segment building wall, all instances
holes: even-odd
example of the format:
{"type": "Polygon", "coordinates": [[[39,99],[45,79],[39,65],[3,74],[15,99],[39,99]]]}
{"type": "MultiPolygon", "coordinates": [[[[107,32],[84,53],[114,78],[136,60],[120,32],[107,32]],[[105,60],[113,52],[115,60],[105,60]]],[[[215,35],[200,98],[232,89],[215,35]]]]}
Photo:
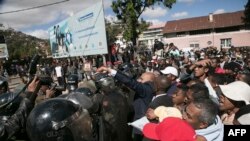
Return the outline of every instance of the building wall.
{"type": "Polygon", "coordinates": [[[157,36],[157,38],[154,36],[153,37],[141,38],[138,39],[139,42],[144,42],[147,48],[151,49],[152,48],[154,44],[154,40],[156,39],[160,40],[158,41],[162,41],[163,36],[157,36]]]}
{"type": "Polygon", "coordinates": [[[190,35],[182,37],[165,38],[163,39],[164,43],[174,43],[177,47],[181,49],[182,48],[190,47],[190,44],[193,43],[198,43],[200,48],[202,48],[210,46],[214,46],[220,49],[221,43],[221,39],[230,38],[232,38],[232,42],[231,44],[236,47],[241,46],[250,46],[250,33],[249,29],[248,31],[243,30],[245,31],[230,32],[220,33],[214,33],[208,34],[194,35],[190,36],[190,35]],[[211,44],[207,44],[210,40],[211,44]],[[214,40],[214,44],[213,42],[214,40]]]}
{"type": "Polygon", "coordinates": [[[160,41],[164,40],[163,39],[163,34],[161,33],[156,33],[156,34],[150,37],[150,36],[145,37],[143,36],[142,36],[139,38],[138,39],[139,42],[144,42],[147,47],[147,48],[151,48],[154,44],[154,40],[157,39],[160,41]]]}
{"type": "Polygon", "coordinates": [[[147,48],[151,48],[154,44],[154,40],[157,39],[161,41],[162,41],[163,37],[163,33],[162,32],[165,25],[166,24],[160,24],[162,25],[151,26],[139,36],[138,41],[138,43],[142,43],[143,42],[145,44],[147,48]]]}

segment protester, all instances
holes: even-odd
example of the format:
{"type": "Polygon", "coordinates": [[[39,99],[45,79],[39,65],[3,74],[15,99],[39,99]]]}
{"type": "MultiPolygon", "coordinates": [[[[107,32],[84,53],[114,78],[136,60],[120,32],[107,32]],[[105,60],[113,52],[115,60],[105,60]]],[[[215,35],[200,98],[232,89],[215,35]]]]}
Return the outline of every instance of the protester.
{"type": "Polygon", "coordinates": [[[170,66],[166,67],[163,71],[162,69],[161,72],[165,77],[167,77],[168,80],[171,81],[171,85],[169,89],[167,91],[167,95],[172,96],[175,91],[176,91],[177,85],[177,79],[179,74],[177,69],[175,67],[170,66]]]}
{"type": "Polygon", "coordinates": [[[209,141],[213,140],[214,141],[221,141],[223,140],[224,132],[224,126],[219,116],[218,115],[218,107],[212,100],[208,99],[200,98],[202,99],[196,99],[187,105],[182,114],[183,115],[183,119],[189,123],[195,130],[196,134],[203,136],[209,141]]]}
{"type": "Polygon", "coordinates": [[[240,81],[236,81],[226,85],[219,85],[218,93],[220,94],[220,111],[222,112],[221,119],[225,125],[226,124],[232,125],[233,123],[234,117],[236,112],[239,111],[240,108],[250,103],[250,86],[244,82],[240,81]]]}
{"type": "Polygon", "coordinates": [[[165,77],[157,77],[155,81],[156,81],[156,94],[153,98],[148,107],[146,114],[147,118],[151,121],[155,121],[156,120],[156,116],[154,114],[154,110],[158,108],[156,107],[163,106],[172,107],[173,105],[173,103],[171,97],[166,94],[166,90],[171,84],[171,82],[165,77]]]}
{"type": "Polygon", "coordinates": [[[235,125],[250,125],[250,119],[249,121],[250,117],[250,105],[246,105],[246,106],[240,108],[239,111],[236,112],[235,115],[233,123],[235,125]]]}
{"type": "Polygon", "coordinates": [[[205,141],[204,137],[199,136],[199,138],[196,134],[194,129],[186,122],[179,118],[173,117],[168,117],[158,124],[153,123],[149,123],[144,126],[143,131],[144,136],[154,140],[165,141],[172,141],[176,140],[181,141],[181,140],[190,141],[205,141]]]}
{"type": "Polygon", "coordinates": [[[174,107],[178,108],[179,110],[183,110],[187,103],[187,96],[188,86],[187,86],[184,84],[178,84],[177,87],[177,89],[172,96],[172,101],[174,105],[174,107]]]}

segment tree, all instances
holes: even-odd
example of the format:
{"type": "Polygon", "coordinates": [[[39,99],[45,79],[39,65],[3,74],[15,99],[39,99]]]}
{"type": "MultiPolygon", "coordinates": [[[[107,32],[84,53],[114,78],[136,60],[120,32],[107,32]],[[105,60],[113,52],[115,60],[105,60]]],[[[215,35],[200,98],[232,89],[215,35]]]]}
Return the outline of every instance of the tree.
{"type": "Polygon", "coordinates": [[[43,53],[42,50],[48,50],[49,48],[49,41],[47,40],[39,39],[35,37],[27,35],[21,32],[15,30],[11,28],[6,29],[8,30],[0,30],[0,35],[4,35],[8,50],[10,60],[15,59],[19,59],[23,58],[27,56],[31,56],[37,52],[36,47],[44,47],[39,49],[40,51],[39,52],[43,53]],[[42,46],[39,45],[43,44],[42,45],[42,46]]]}
{"type": "Polygon", "coordinates": [[[139,34],[149,26],[148,22],[147,24],[142,18],[141,21],[138,21],[138,20],[143,12],[147,7],[153,7],[155,3],[162,4],[166,7],[171,8],[174,3],[176,3],[176,0],[117,0],[112,2],[112,7],[113,11],[116,15],[118,19],[122,21],[123,24],[124,22],[123,29],[124,29],[123,36],[127,41],[132,41],[134,45],[136,44],[136,40],[139,34]]]}
{"type": "Polygon", "coordinates": [[[122,28],[120,24],[121,23],[114,23],[108,22],[106,19],[105,21],[107,36],[107,42],[109,46],[110,44],[115,42],[117,39],[116,40],[117,35],[121,34],[122,32],[122,28]]]}
{"type": "Polygon", "coordinates": [[[246,27],[249,28],[250,28],[250,0],[248,0],[247,4],[245,5],[245,9],[244,13],[245,17],[242,18],[244,23],[245,23],[246,27]]]}

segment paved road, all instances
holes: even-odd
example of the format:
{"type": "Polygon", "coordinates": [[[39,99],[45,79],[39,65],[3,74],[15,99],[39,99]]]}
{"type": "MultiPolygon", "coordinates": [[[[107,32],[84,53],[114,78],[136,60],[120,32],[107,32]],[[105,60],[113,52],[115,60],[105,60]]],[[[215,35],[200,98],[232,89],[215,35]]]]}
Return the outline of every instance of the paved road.
{"type": "MultiPolygon", "coordinates": [[[[20,84],[24,84],[23,83],[21,79],[18,75],[14,75],[16,76],[11,76],[9,77],[9,81],[8,82],[10,91],[13,92],[15,88],[16,87],[20,84]]],[[[67,94],[69,92],[67,90],[62,92],[63,94],[67,94]]],[[[58,83],[56,78],[54,78],[54,82],[58,83]]]]}

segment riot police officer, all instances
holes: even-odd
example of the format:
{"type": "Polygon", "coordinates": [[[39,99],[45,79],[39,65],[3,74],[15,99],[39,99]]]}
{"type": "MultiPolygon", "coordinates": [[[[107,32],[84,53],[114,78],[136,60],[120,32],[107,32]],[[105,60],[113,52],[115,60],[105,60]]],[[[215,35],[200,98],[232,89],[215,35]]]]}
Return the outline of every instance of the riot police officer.
{"type": "Polygon", "coordinates": [[[78,76],[76,74],[72,74],[68,76],[67,83],[67,88],[69,92],[76,90],[78,87],[78,76]]]}
{"type": "Polygon", "coordinates": [[[95,78],[96,84],[103,96],[101,102],[101,114],[104,120],[104,137],[105,141],[128,141],[129,139],[129,131],[127,123],[128,123],[128,112],[129,114],[128,103],[126,97],[122,94],[121,90],[116,87],[114,79],[110,76],[106,75],[108,74],[98,73],[95,78]]]}
{"type": "Polygon", "coordinates": [[[17,133],[23,128],[24,128],[26,123],[26,119],[29,113],[33,107],[37,95],[36,91],[39,87],[38,88],[39,81],[37,81],[37,77],[35,77],[31,83],[29,85],[27,91],[22,99],[20,104],[15,100],[20,98],[21,96],[17,93],[10,93],[4,94],[0,96],[0,113],[1,117],[4,117],[8,116],[8,120],[4,120],[4,118],[0,121],[0,140],[3,141],[7,139],[9,139],[17,133]],[[16,111],[16,106],[17,104],[18,105],[18,109],[16,111]],[[7,112],[11,111],[11,113],[7,112]],[[15,105],[15,106],[13,106],[11,105],[15,105]]]}
{"type": "Polygon", "coordinates": [[[31,141],[53,141],[57,140],[64,141],[93,141],[94,139],[92,133],[92,120],[87,110],[81,107],[66,99],[60,98],[54,98],[41,103],[34,108],[31,112],[27,120],[26,129],[28,135],[31,141]]]}

